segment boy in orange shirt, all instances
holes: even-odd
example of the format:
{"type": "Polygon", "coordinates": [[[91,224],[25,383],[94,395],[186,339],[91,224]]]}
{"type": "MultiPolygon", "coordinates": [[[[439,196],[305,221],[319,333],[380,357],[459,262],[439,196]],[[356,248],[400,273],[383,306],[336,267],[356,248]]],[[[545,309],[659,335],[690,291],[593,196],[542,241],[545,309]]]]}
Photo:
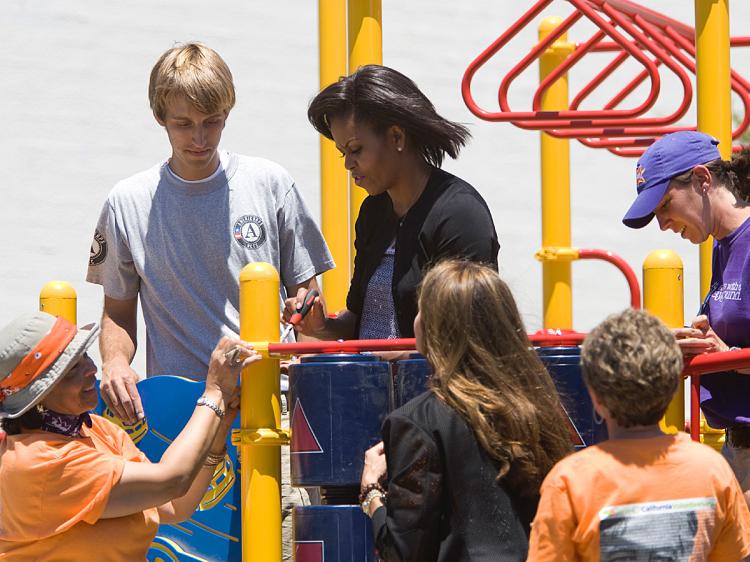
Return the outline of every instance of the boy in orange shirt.
{"type": "Polygon", "coordinates": [[[681,381],[682,355],[670,330],[648,312],[629,309],[606,319],[589,334],[582,347],[583,376],[596,410],[606,421],[610,439],[563,459],[553,468],[542,484],[540,501],[530,538],[529,561],[612,561],[669,560],[730,562],[750,557],[750,512],[731,469],[722,456],[707,446],[693,442],[686,433],[663,434],[658,424],[681,381]]]}

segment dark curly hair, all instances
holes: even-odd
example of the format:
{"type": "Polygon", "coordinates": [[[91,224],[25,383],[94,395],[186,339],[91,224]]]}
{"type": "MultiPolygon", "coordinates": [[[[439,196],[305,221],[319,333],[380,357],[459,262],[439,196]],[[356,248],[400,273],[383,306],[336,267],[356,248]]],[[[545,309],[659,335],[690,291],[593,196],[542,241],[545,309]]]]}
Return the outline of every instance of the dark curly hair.
{"type": "MultiPolygon", "coordinates": [[[[724,186],[734,194],[741,206],[745,206],[750,204],[750,147],[745,147],[739,154],[735,154],[730,161],[718,159],[706,163],[705,166],[720,185],[724,186]]],[[[673,178],[677,182],[683,184],[689,183],[692,175],[692,169],[673,178]]]]}

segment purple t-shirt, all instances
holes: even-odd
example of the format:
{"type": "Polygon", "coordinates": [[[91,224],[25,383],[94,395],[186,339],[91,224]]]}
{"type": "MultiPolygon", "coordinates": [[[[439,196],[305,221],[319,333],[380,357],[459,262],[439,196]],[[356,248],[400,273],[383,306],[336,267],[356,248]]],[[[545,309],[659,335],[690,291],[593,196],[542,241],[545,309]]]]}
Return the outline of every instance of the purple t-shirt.
{"type": "MultiPolygon", "coordinates": [[[[712,283],[706,307],[710,325],[721,339],[729,346],[750,347],[750,218],[729,235],[714,243],[712,262],[712,283]]],[[[732,372],[723,372],[701,376],[701,407],[710,426],[717,428],[729,427],[737,423],[750,424],[750,376],[732,372]]]]}

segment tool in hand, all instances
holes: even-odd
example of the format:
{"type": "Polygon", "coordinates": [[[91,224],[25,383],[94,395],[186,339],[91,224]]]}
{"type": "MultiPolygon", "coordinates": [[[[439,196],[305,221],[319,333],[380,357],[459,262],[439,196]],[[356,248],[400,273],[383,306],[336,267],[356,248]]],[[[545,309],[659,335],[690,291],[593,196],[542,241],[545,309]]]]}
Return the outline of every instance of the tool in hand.
{"type": "Polygon", "coordinates": [[[287,326],[281,335],[280,340],[281,341],[285,340],[294,327],[298,325],[301,320],[305,317],[312,307],[314,302],[315,298],[319,296],[319,291],[316,289],[311,289],[306,294],[300,307],[298,306],[297,310],[291,317],[287,326]]]}
{"type": "Polygon", "coordinates": [[[235,347],[224,353],[224,356],[227,361],[231,367],[236,367],[242,363],[241,354],[241,350],[239,347],[235,347]]]}

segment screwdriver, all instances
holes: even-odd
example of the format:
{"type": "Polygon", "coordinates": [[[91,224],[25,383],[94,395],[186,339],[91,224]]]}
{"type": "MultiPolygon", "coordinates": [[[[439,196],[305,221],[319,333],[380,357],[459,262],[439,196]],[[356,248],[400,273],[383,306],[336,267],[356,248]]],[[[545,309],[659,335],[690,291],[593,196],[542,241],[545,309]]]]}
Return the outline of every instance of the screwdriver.
{"type": "Polygon", "coordinates": [[[314,302],[315,298],[319,296],[319,291],[316,289],[311,289],[306,294],[301,305],[297,309],[297,310],[291,317],[289,323],[281,335],[280,340],[281,341],[285,340],[294,327],[298,325],[301,320],[305,317],[312,307],[314,302]]]}

